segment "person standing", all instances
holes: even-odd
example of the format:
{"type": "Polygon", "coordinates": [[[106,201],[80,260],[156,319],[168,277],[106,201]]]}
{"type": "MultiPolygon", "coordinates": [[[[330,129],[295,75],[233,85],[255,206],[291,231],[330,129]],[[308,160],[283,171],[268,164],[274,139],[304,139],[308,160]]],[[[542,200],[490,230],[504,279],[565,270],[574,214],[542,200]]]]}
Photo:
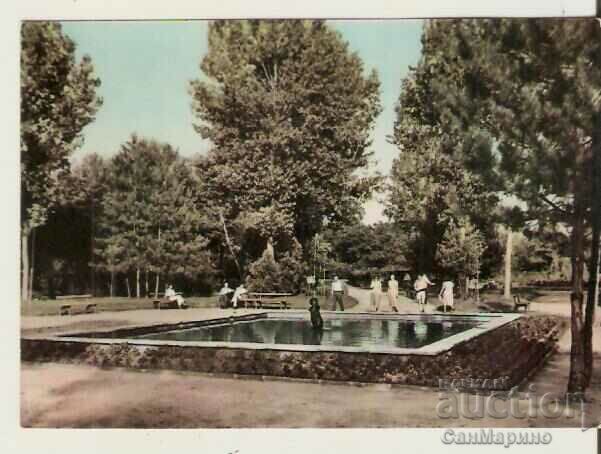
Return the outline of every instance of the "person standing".
{"type": "Polygon", "coordinates": [[[379,277],[377,276],[372,279],[371,286],[372,291],[371,294],[371,298],[372,310],[379,311],[382,293],[382,285],[379,277]]]}
{"type": "Polygon", "coordinates": [[[468,279],[468,298],[476,299],[477,294],[478,280],[473,276],[468,279]]]}
{"type": "Polygon", "coordinates": [[[414,288],[416,292],[416,298],[419,308],[421,312],[425,312],[425,307],[427,296],[427,289],[429,285],[434,285],[429,280],[425,274],[420,274],[414,284],[414,288]]]}
{"type": "Polygon", "coordinates": [[[403,289],[407,296],[410,297],[411,293],[411,286],[412,288],[411,281],[411,277],[409,273],[405,273],[404,277],[403,278],[403,289]]]}
{"type": "Polygon", "coordinates": [[[391,312],[392,311],[399,312],[397,305],[399,287],[398,289],[398,283],[396,280],[394,275],[391,275],[388,284],[387,294],[391,312]]]}
{"type": "Polygon", "coordinates": [[[343,300],[344,291],[343,282],[338,279],[338,276],[334,276],[334,279],[332,283],[332,293],[334,298],[332,310],[336,310],[337,305],[339,305],[341,311],[344,311],[344,307],[343,300]]]}
{"type": "Polygon", "coordinates": [[[447,280],[442,283],[441,289],[439,293],[439,298],[443,305],[443,309],[446,313],[447,306],[448,307],[453,310],[454,306],[454,298],[453,294],[454,284],[451,280],[447,280]]]}
{"type": "Polygon", "coordinates": [[[319,298],[313,297],[309,300],[310,306],[309,310],[311,318],[311,322],[313,329],[318,330],[323,330],[323,319],[320,313],[320,307],[318,299],[319,298]]]}

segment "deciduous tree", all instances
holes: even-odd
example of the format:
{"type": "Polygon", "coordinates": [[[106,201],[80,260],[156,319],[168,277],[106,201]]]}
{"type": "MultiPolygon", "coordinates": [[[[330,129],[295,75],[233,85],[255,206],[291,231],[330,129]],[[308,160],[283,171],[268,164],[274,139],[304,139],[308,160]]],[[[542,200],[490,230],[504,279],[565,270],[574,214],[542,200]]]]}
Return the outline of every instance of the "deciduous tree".
{"type": "MultiPolygon", "coordinates": [[[[348,220],[356,217],[375,180],[357,172],[367,167],[370,157],[370,136],[376,117],[380,111],[378,78],[375,72],[367,74],[359,57],[350,51],[340,35],[321,21],[272,21],[254,20],[250,21],[215,21],[209,27],[209,51],[202,61],[203,78],[193,82],[191,86],[197,131],[213,144],[209,152],[198,164],[206,192],[221,208],[226,224],[244,223],[256,216],[290,219],[290,224],[277,224],[285,230],[291,228],[294,237],[304,246],[327,220],[348,220]]],[[[249,263],[261,255],[268,239],[264,236],[253,252],[241,250],[250,256],[249,263]]],[[[270,225],[261,223],[261,229],[270,225]]]]}
{"type": "Polygon", "coordinates": [[[78,63],[75,58],[75,43],[63,33],[60,24],[52,22],[24,22],[21,29],[21,105],[20,109],[21,125],[21,197],[22,301],[28,301],[29,261],[28,243],[32,229],[44,223],[48,215],[48,210],[57,202],[60,180],[69,169],[68,157],[83,142],[82,129],[93,120],[101,102],[95,93],[100,81],[94,74],[90,57],[86,56],[78,63]]]}

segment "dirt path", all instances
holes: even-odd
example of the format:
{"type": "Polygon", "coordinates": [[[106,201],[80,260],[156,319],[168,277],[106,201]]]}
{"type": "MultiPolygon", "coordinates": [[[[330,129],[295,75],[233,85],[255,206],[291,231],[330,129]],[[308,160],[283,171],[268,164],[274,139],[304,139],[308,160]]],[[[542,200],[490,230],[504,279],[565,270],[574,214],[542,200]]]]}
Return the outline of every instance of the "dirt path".
{"type": "MultiPolygon", "coordinates": [[[[547,418],[539,410],[534,417],[461,417],[445,419],[439,417],[436,410],[440,400],[438,391],[428,388],[405,386],[369,385],[360,387],[341,384],[317,384],[304,382],[213,377],[205,374],[150,371],[146,372],[123,369],[103,369],[86,366],[48,363],[44,364],[23,364],[21,372],[21,424],[26,427],[138,427],[151,428],[210,427],[214,428],[233,427],[446,427],[580,427],[580,409],[576,406],[572,416],[562,411],[557,418],[547,418]]],[[[561,353],[555,356],[533,380],[537,394],[546,392],[558,395],[565,391],[569,358],[561,353]]],[[[599,421],[600,377],[597,371],[590,395],[592,401],[585,406],[585,418],[588,425],[599,421]]],[[[494,408],[502,411],[510,408],[507,401],[499,400],[494,408]]],[[[530,402],[526,399],[519,401],[519,408],[525,411],[530,402]]],[[[475,399],[474,395],[460,393],[456,399],[475,399]]]]}
{"type": "MultiPolygon", "coordinates": [[[[348,294],[357,300],[359,304],[348,310],[351,312],[373,312],[370,299],[371,291],[366,289],[362,289],[357,287],[348,286],[348,294]]],[[[399,295],[397,301],[397,306],[400,313],[418,313],[418,308],[416,303],[403,295],[399,295]]],[[[389,305],[386,293],[382,293],[380,304],[380,312],[392,312],[392,311],[389,305]]],[[[426,313],[435,313],[433,304],[426,304],[426,313]]]]}

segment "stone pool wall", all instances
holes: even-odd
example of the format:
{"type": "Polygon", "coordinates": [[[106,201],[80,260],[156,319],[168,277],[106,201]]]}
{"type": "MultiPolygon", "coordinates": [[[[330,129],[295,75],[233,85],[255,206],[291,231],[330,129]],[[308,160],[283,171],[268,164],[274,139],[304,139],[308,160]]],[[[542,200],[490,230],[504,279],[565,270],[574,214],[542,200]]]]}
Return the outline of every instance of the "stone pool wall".
{"type": "Polygon", "coordinates": [[[306,379],[439,386],[439,379],[456,380],[489,379],[502,384],[498,389],[507,389],[519,383],[553,351],[559,334],[566,328],[568,322],[555,316],[526,316],[455,346],[448,351],[435,355],[340,352],[320,352],[185,346],[151,346],[122,343],[105,343],[62,341],[43,339],[21,339],[21,358],[25,361],[80,363],[104,367],[127,367],[143,369],[162,369],[301,378],[306,379]]]}

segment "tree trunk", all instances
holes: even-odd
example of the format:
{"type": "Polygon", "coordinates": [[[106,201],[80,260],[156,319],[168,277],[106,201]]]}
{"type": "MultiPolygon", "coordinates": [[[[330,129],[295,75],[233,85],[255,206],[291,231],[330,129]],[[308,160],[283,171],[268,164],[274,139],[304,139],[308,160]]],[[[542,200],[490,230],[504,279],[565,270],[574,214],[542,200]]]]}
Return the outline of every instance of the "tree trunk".
{"type": "Polygon", "coordinates": [[[149,289],[149,273],[147,268],[145,271],[145,297],[147,297],[148,298],[150,294],[149,289]]]}
{"type": "MultiPolygon", "coordinates": [[[[158,262],[157,266],[160,267],[161,257],[161,227],[159,223],[158,228],[158,262]]],[[[154,298],[158,300],[159,286],[160,278],[160,274],[158,270],[161,268],[157,268],[155,286],[155,293],[154,298]]]]}
{"type": "Polygon", "coordinates": [[[137,268],[136,269],[136,298],[140,299],[140,271],[139,267],[137,268]]]}
{"type": "Polygon", "coordinates": [[[504,299],[509,300],[511,299],[512,273],[511,264],[512,266],[512,237],[513,233],[511,228],[507,228],[507,233],[505,257],[504,282],[504,299]]]}
{"type": "Polygon", "coordinates": [[[601,222],[601,114],[597,114],[594,123],[594,129],[592,137],[592,160],[591,199],[590,223],[592,230],[591,250],[588,267],[589,271],[589,277],[587,291],[587,299],[585,312],[584,333],[584,345],[585,367],[586,386],[588,387],[591,381],[593,364],[593,347],[592,343],[593,331],[593,327],[595,316],[595,307],[598,302],[599,288],[600,248],[601,222]]]}
{"type": "Polygon", "coordinates": [[[235,262],[239,275],[240,279],[242,279],[242,271],[237,257],[235,253],[234,252],[229,235],[227,229],[224,217],[221,211],[219,213],[220,219],[222,223],[226,242],[232,256],[235,262]]]}
{"type": "Polygon", "coordinates": [[[127,291],[127,295],[129,299],[131,296],[131,292],[129,283],[129,279],[127,275],[125,278],[126,287],[127,291]]]}
{"type": "Polygon", "coordinates": [[[160,276],[160,275],[157,271],[156,275],[155,290],[155,299],[158,299],[159,288],[160,276]]]}
{"type": "Polygon", "coordinates": [[[114,295],[114,271],[111,270],[110,275],[110,279],[109,292],[111,299],[114,295]]]}
{"type": "Polygon", "coordinates": [[[29,283],[28,302],[31,302],[33,293],[33,286],[35,270],[35,229],[32,229],[31,240],[31,263],[30,270],[29,283]]]}
{"type": "Polygon", "coordinates": [[[584,264],[585,259],[584,254],[585,229],[584,220],[584,209],[580,200],[576,200],[574,208],[574,218],[571,235],[571,242],[572,250],[571,254],[572,268],[572,288],[570,297],[571,307],[571,338],[570,369],[568,386],[567,391],[571,393],[584,393],[586,386],[584,343],[585,338],[583,314],[583,306],[584,296],[583,292],[584,264]]]}
{"type": "Polygon", "coordinates": [[[90,293],[95,297],[95,286],[96,288],[95,279],[95,257],[94,253],[95,245],[95,202],[93,199],[91,207],[91,231],[90,254],[90,293]]]}
{"type": "Polygon", "coordinates": [[[28,232],[24,229],[22,229],[21,249],[22,251],[22,271],[21,294],[21,300],[24,305],[28,304],[29,298],[28,292],[29,284],[29,259],[28,246],[29,236],[28,232]]]}

